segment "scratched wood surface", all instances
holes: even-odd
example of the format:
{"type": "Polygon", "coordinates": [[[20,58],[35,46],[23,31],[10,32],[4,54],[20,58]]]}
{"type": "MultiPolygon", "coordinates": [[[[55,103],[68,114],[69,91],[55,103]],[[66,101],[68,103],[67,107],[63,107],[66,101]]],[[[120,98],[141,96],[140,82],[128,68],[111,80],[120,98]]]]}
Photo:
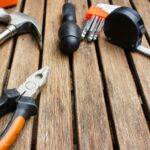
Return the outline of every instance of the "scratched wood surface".
{"type": "MultiPolygon", "coordinates": [[[[98,62],[96,58],[96,52],[94,44],[88,44],[85,42],[83,42],[80,47],[78,51],[75,54],[73,58],[73,65],[74,83],[76,102],[76,109],[77,115],[76,113],[77,119],[78,125],[77,125],[79,137],[79,149],[84,150],[84,149],[88,150],[93,149],[97,150],[102,149],[112,149],[112,145],[109,126],[108,121],[104,99],[102,80],[101,75],[100,77],[101,72],[99,71],[98,62]]],[[[73,2],[76,3],[77,10],[77,14],[85,14],[87,9],[87,5],[86,0],[81,1],[79,4],[77,0],[73,2]]],[[[77,19],[80,26],[84,25],[83,24],[83,16],[79,15],[78,15],[77,19]]]]}
{"type": "MultiPolygon", "coordinates": [[[[103,67],[106,81],[106,86],[108,93],[108,97],[110,101],[110,105],[112,112],[115,129],[117,137],[116,140],[117,140],[120,147],[120,149],[149,149],[150,144],[149,143],[150,137],[148,128],[139,99],[138,94],[136,90],[135,84],[133,80],[131,72],[129,68],[126,56],[124,50],[107,42],[103,34],[101,34],[101,38],[99,40],[100,56],[102,60],[103,67]],[[141,137],[142,138],[137,138],[137,137],[141,137]],[[138,127],[138,132],[137,130],[138,127]],[[147,137],[146,139],[144,138],[147,137]]],[[[99,1],[102,2],[107,2],[109,1],[103,0],[99,1]]],[[[92,1],[96,3],[98,2],[96,1],[92,1]]]]}
{"type": "MultiPolygon", "coordinates": [[[[103,33],[100,36],[97,42],[91,44],[82,42],[77,52],[70,56],[61,53],[59,46],[58,31],[61,20],[62,8],[65,0],[55,0],[55,2],[51,0],[19,0],[18,6],[6,9],[10,12],[20,11],[36,18],[40,25],[40,29],[43,33],[43,50],[39,51],[36,40],[30,35],[21,35],[15,38],[9,40],[0,46],[0,93],[6,88],[16,88],[31,74],[43,66],[49,66],[50,70],[48,81],[37,100],[39,107],[39,111],[37,116],[29,120],[21,133],[18,137],[16,142],[11,149],[14,150],[105,150],[109,149],[134,150],[150,150],[150,58],[137,53],[125,53],[124,50],[107,42],[103,33]]],[[[149,47],[150,43],[150,0],[111,0],[113,4],[131,7],[137,10],[143,18],[147,32],[145,37],[143,38],[142,45],[149,47]]],[[[109,3],[110,0],[72,0],[77,9],[77,21],[81,28],[84,24],[84,18],[88,6],[100,3],[109,3]]],[[[10,114],[0,119],[0,133],[4,129],[13,114],[10,114]]],[[[0,32],[4,29],[4,25],[0,25],[0,32]]]]}
{"type": "Polygon", "coordinates": [[[61,9],[64,1],[55,0],[55,2],[48,0],[47,3],[46,19],[45,32],[44,50],[43,59],[43,66],[49,66],[50,70],[49,79],[46,87],[41,94],[40,104],[39,109],[38,133],[37,144],[37,150],[55,149],[64,150],[69,150],[73,149],[73,138],[72,119],[71,96],[70,72],[69,62],[69,58],[65,55],[60,53],[58,42],[57,32],[59,28],[60,21],[59,16],[60,18],[61,9]]]}

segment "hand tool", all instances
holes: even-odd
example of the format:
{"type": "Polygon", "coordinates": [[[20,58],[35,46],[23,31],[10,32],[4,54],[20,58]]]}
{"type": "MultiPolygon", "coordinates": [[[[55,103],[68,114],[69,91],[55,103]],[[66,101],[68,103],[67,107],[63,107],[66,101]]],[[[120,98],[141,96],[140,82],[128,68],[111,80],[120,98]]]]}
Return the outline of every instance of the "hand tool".
{"type": "Polygon", "coordinates": [[[37,22],[34,18],[27,15],[23,13],[15,12],[8,14],[5,10],[1,8],[0,11],[1,12],[0,15],[0,21],[4,23],[8,24],[8,25],[4,31],[0,34],[0,44],[1,44],[9,38],[16,34],[23,34],[28,33],[33,34],[37,41],[40,48],[41,50],[42,46],[42,35],[40,29],[40,28],[37,22]]]}
{"type": "Polygon", "coordinates": [[[87,38],[89,42],[90,41],[93,39],[94,32],[95,34],[95,28],[96,30],[97,26],[99,26],[99,22],[102,20],[98,18],[100,17],[96,16],[89,30],[89,33],[87,38]]]}
{"type": "Polygon", "coordinates": [[[100,8],[93,6],[91,6],[88,11],[86,15],[86,19],[87,21],[85,25],[82,30],[82,34],[81,35],[82,39],[86,39],[90,42],[97,39],[97,36],[102,29],[103,26],[102,25],[104,21],[108,14],[108,13],[100,8]]]}
{"type": "Polygon", "coordinates": [[[18,2],[18,0],[0,0],[0,7],[8,7],[16,5],[18,2]]]}
{"type": "Polygon", "coordinates": [[[98,37],[100,32],[103,30],[104,20],[105,19],[101,20],[101,21],[98,27],[95,32],[93,39],[94,41],[97,40],[98,37]]]}
{"type": "Polygon", "coordinates": [[[96,40],[99,34],[103,29],[105,19],[108,15],[111,12],[115,9],[119,7],[119,6],[114,5],[110,5],[101,3],[95,6],[91,6],[87,12],[86,15],[86,23],[82,30],[82,34],[81,35],[82,39],[86,39],[90,42],[96,40]]]}
{"type": "Polygon", "coordinates": [[[12,118],[6,128],[0,136],[0,150],[8,150],[10,147],[15,141],[17,137],[17,136],[21,131],[26,121],[32,116],[37,114],[37,110],[38,110],[37,106],[34,101],[37,96],[39,93],[42,87],[46,84],[48,77],[49,68],[48,67],[44,67],[27,78],[25,82],[21,85],[20,85],[18,89],[8,89],[4,91],[4,93],[0,99],[0,117],[1,117],[8,113],[15,111],[15,112],[12,118]]]}
{"type": "Polygon", "coordinates": [[[109,14],[105,21],[104,28],[104,32],[107,38],[110,42],[119,46],[125,50],[130,51],[128,50],[136,51],[136,50],[148,56],[150,56],[150,48],[148,48],[141,46],[141,44],[142,38],[145,33],[145,29],[143,21],[140,15],[136,11],[131,8],[125,7],[120,7],[116,9],[109,14]]]}
{"type": "Polygon", "coordinates": [[[76,23],[76,18],[75,7],[71,2],[71,0],[66,0],[66,2],[63,7],[63,15],[62,24],[59,30],[59,36],[61,49],[63,52],[71,54],[72,53],[78,49],[80,44],[81,36],[81,31],[79,27],[76,23]]]}

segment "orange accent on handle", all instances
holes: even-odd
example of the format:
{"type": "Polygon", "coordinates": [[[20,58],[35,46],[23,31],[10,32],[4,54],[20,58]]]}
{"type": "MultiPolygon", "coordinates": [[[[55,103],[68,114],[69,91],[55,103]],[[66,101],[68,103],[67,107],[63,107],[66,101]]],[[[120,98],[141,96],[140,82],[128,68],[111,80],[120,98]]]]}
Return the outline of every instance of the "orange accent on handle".
{"type": "Polygon", "coordinates": [[[86,19],[88,20],[92,17],[90,16],[96,15],[94,16],[98,16],[102,18],[106,18],[108,15],[108,13],[100,8],[93,6],[91,6],[86,14],[86,19]]]}
{"type": "Polygon", "coordinates": [[[0,7],[7,7],[15,5],[18,3],[18,0],[0,0],[0,7]]]}
{"type": "Polygon", "coordinates": [[[17,136],[21,131],[24,126],[25,122],[25,119],[21,116],[20,116],[16,118],[12,124],[10,128],[7,132],[5,136],[0,140],[0,150],[8,150],[10,146],[14,143],[17,137],[17,136]]]}

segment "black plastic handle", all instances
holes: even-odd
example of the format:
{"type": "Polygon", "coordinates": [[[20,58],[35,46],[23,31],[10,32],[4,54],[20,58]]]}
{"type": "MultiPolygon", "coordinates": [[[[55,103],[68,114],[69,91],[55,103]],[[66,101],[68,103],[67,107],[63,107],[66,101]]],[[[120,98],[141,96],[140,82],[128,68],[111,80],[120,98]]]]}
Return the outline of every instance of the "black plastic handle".
{"type": "Polygon", "coordinates": [[[75,6],[71,3],[65,3],[63,7],[63,15],[62,24],[59,30],[59,35],[61,50],[66,53],[71,54],[78,49],[80,44],[81,38],[81,31],[79,27],[76,23],[76,19],[75,6]]]}
{"type": "Polygon", "coordinates": [[[2,117],[6,114],[12,112],[16,109],[17,101],[16,101],[18,97],[19,99],[20,95],[20,93],[16,90],[18,89],[5,89],[3,94],[1,98],[0,96],[0,117],[2,117]]]}
{"type": "Polygon", "coordinates": [[[75,8],[73,4],[71,3],[65,3],[63,7],[63,17],[62,22],[72,21],[72,22],[76,23],[76,17],[75,8]]]}
{"type": "Polygon", "coordinates": [[[1,135],[0,138],[0,150],[4,149],[8,149],[15,141],[17,137],[17,136],[21,131],[24,126],[25,122],[32,116],[37,114],[37,106],[34,102],[31,97],[22,97],[18,102],[18,104],[15,112],[13,116],[8,125],[1,135]]]}

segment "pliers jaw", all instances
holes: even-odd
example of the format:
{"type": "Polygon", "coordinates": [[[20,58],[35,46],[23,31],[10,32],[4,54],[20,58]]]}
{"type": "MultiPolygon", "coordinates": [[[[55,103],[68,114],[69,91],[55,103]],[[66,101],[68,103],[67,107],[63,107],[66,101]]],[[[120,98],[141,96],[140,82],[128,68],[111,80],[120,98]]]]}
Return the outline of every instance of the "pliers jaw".
{"type": "Polygon", "coordinates": [[[42,87],[46,84],[48,77],[49,71],[49,67],[45,66],[47,67],[45,67],[39,70],[26,79],[26,80],[18,89],[18,91],[20,94],[21,95],[29,97],[32,97],[34,100],[35,98],[39,93],[42,87]]]}
{"type": "Polygon", "coordinates": [[[24,126],[25,122],[31,117],[37,114],[38,108],[34,100],[35,98],[39,93],[41,89],[46,82],[48,77],[49,68],[47,67],[45,67],[40,70],[36,72],[29,77],[27,79],[18,89],[19,90],[14,89],[6,90],[4,94],[0,99],[0,117],[1,117],[6,114],[15,110],[14,114],[12,118],[7,126],[0,136],[0,150],[3,149],[9,149],[9,148],[15,141],[17,136],[20,132],[24,126]]]}

